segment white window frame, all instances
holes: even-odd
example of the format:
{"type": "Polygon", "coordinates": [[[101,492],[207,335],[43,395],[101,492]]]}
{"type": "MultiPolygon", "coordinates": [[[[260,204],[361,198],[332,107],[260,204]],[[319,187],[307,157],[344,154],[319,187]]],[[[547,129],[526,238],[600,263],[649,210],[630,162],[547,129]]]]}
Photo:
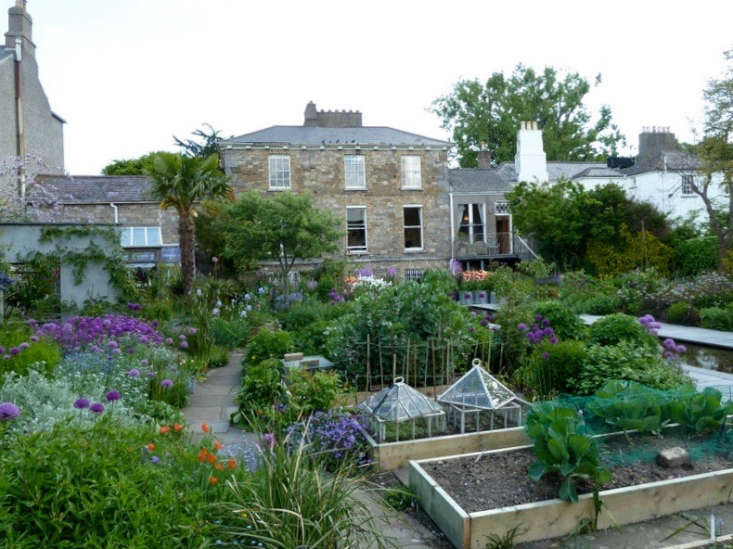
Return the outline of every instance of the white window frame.
{"type": "Polygon", "coordinates": [[[424,250],[424,229],[423,204],[406,204],[402,206],[403,212],[403,232],[404,252],[419,252],[424,250]],[[421,247],[412,247],[408,248],[406,245],[405,236],[405,232],[408,228],[412,229],[420,227],[420,239],[421,247]],[[407,226],[404,221],[405,209],[409,208],[417,208],[419,211],[420,225],[418,226],[413,225],[407,226]]]}
{"type": "Polygon", "coordinates": [[[360,154],[346,154],[344,157],[344,186],[346,190],[366,190],[365,163],[365,156],[360,154]],[[355,158],[360,158],[361,166],[360,174],[361,184],[359,185],[350,184],[348,174],[357,172],[347,169],[347,163],[355,158]]]}
{"type": "Polygon", "coordinates": [[[694,185],[694,175],[681,175],[681,187],[680,185],[681,193],[682,197],[691,197],[695,195],[694,191],[692,189],[692,185],[694,185]]]}
{"type": "Polygon", "coordinates": [[[407,190],[413,190],[422,189],[421,159],[421,157],[417,155],[405,155],[401,157],[401,188],[407,190]],[[408,171],[406,164],[411,160],[417,160],[417,170],[408,171]],[[416,173],[417,183],[415,184],[410,184],[408,175],[416,173]]]}
{"type": "Polygon", "coordinates": [[[286,155],[268,155],[268,189],[272,191],[277,191],[290,190],[292,187],[292,174],[290,156],[286,155]],[[275,177],[284,172],[284,169],[273,164],[284,160],[287,166],[287,184],[278,184],[278,181],[284,181],[284,177],[275,177]]]}
{"type": "Polygon", "coordinates": [[[120,245],[124,248],[163,247],[162,231],[160,226],[127,226],[122,228],[120,235],[120,245]],[[144,244],[135,244],[134,239],[134,229],[144,229],[144,244]],[[150,239],[149,234],[153,230],[157,232],[158,238],[156,244],[149,244],[150,239]],[[123,245],[125,232],[129,234],[129,245],[123,245]]]}
{"type": "Polygon", "coordinates": [[[368,254],[368,233],[367,210],[367,205],[351,205],[346,207],[347,212],[346,221],[346,249],[348,255],[353,255],[368,254]],[[348,233],[349,229],[348,220],[348,209],[362,209],[364,212],[364,239],[365,243],[363,248],[349,247],[348,240],[348,233]]]}
{"type": "MultiPolygon", "coordinates": [[[[474,202],[472,203],[463,203],[458,206],[468,206],[468,229],[469,243],[474,243],[481,242],[486,243],[487,239],[486,204],[484,203],[474,202]],[[474,223],[473,216],[474,205],[480,206],[481,221],[482,229],[482,238],[478,240],[475,237],[475,227],[476,223],[474,223]]],[[[461,223],[459,225],[459,234],[460,232],[460,228],[465,224],[461,223]]],[[[461,216],[463,212],[461,208],[461,216]]]]}

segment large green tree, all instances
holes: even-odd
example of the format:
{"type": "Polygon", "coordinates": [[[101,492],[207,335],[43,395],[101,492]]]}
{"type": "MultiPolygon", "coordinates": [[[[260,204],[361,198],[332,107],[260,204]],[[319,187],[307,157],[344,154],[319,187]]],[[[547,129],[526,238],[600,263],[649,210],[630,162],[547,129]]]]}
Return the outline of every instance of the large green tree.
{"type": "Polygon", "coordinates": [[[519,232],[530,237],[536,242],[539,252],[545,259],[555,262],[562,268],[579,268],[589,266],[586,255],[590,244],[620,247],[627,239],[627,234],[638,234],[641,230],[656,237],[664,237],[669,229],[666,216],[649,203],[636,202],[628,198],[623,189],[613,183],[586,191],[579,183],[563,180],[552,185],[521,182],[507,195],[513,214],[513,223],[519,232]]]}
{"type": "Polygon", "coordinates": [[[283,287],[287,293],[288,276],[296,260],[319,258],[324,254],[338,250],[337,241],[343,236],[342,221],[329,212],[315,207],[309,194],[295,194],[291,192],[281,192],[269,198],[253,191],[241,195],[235,202],[228,206],[214,222],[214,231],[220,235],[224,243],[224,255],[236,262],[239,267],[250,268],[260,261],[277,262],[283,287]]]}
{"type": "Polygon", "coordinates": [[[144,175],[147,169],[151,168],[154,157],[162,151],[156,151],[136,158],[128,159],[118,159],[107,165],[102,170],[102,174],[110,176],[135,175],[144,175]]]}
{"type": "MultiPolygon", "coordinates": [[[[442,127],[452,132],[452,139],[456,143],[459,163],[463,167],[476,167],[476,150],[486,144],[497,162],[513,160],[516,148],[516,135],[522,121],[536,121],[543,132],[545,151],[549,160],[590,160],[616,154],[617,147],[626,141],[613,121],[610,107],[602,105],[595,122],[583,102],[591,87],[588,81],[577,73],[560,74],[555,68],[547,67],[540,73],[520,64],[508,78],[503,72],[494,72],[485,83],[476,79],[458,81],[451,92],[434,101],[433,110],[442,120],[442,127]]],[[[596,79],[596,84],[600,84],[600,74],[596,79]]]]}
{"type": "Polygon", "coordinates": [[[217,153],[204,158],[171,153],[157,153],[146,173],[152,180],[151,195],[161,201],[161,209],[174,208],[178,214],[179,245],[181,252],[181,265],[184,291],[187,295],[191,291],[194,276],[195,206],[203,200],[216,199],[231,196],[231,189],[228,179],[219,168],[219,159],[217,153]]]}

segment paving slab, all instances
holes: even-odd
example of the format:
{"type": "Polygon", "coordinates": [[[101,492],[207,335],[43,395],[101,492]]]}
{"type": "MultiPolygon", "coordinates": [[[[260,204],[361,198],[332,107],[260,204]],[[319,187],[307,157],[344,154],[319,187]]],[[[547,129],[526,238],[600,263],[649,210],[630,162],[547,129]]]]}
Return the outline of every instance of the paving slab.
{"type": "Polygon", "coordinates": [[[188,428],[191,433],[198,434],[202,423],[209,424],[214,434],[221,435],[228,432],[230,428],[229,417],[237,410],[236,399],[241,382],[241,353],[231,353],[227,366],[209,371],[205,381],[195,386],[187,407],[183,409],[183,414],[189,424],[188,428]]]}

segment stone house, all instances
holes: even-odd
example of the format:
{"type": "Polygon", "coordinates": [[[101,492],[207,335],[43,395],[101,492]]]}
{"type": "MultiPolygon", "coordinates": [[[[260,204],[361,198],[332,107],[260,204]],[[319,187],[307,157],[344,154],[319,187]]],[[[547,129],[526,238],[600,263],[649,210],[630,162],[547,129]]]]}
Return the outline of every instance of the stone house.
{"type": "Polygon", "coordinates": [[[222,166],[231,177],[236,194],[252,189],[268,196],[287,190],[298,193],[310,191],[319,207],[329,210],[343,220],[344,234],[339,255],[345,256],[359,268],[368,267],[379,274],[392,266],[408,278],[418,278],[426,268],[447,268],[451,258],[451,246],[448,229],[449,209],[447,155],[451,143],[384,126],[363,126],[361,112],[343,111],[318,111],[312,102],[306,106],[303,126],[274,126],[228,139],[221,143],[222,166]]]}
{"type": "Polygon", "coordinates": [[[26,0],[16,0],[15,5],[8,10],[8,30],[5,34],[5,44],[0,46],[0,122],[0,164],[14,158],[34,158],[40,163],[39,172],[52,174],[64,173],[63,119],[51,110],[49,102],[39,79],[39,72],[36,56],[36,46],[32,39],[32,20],[26,8],[26,0]]]}

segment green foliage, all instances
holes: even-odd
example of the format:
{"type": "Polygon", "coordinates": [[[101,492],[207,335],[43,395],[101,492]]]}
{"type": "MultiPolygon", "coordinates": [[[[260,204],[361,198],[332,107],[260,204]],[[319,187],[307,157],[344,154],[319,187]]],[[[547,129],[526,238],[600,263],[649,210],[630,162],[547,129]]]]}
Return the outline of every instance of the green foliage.
{"type": "Polygon", "coordinates": [[[174,135],[174,143],[183,150],[183,154],[190,157],[206,158],[213,154],[220,154],[220,143],[222,140],[219,130],[215,130],[210,124],[204,123],[203,128],[194,130],[192,134],[197,139],[188,139],[182,140],[174,135]]]}
{"type": "Polygon", "coordinates": [[[161,150],[143,155],[137,158],[116,160],[102,168],[102,173],[109,176],[136,175],[143,176],[152,165],[153,159],[161,150]]]}
{"type": "Polygon", "coordinates": [[[679,324],[695,326],[699,325],[700,319],[699,312],[689,303],[682,301],[671,304],[667,311],[667,321],[673,324],[679,324]]]}
{"type": "Polygon", "coordinates": [[[643,346],[628,340],[623,340],[616,345],[590,345],[587,349],[587,361],[576,378],[569,381],[569,388],[573,394],[585,395],[593,393],[611,379],[634,381],[653,388],[662,389],[675,389],[683,385],[687,380],[679,367],[664,361],[657,349],[643,346]]]}
{"type": "Polygon", "coordinates": [[[409,488],[391,488],[384,491],[382,495],[386,505],[397,511],[404,511],[415,506],[417,502],[415,495],[409,488]]]}
{"type": "Polygon", "coordinates": [[[58,256],[45,255],[38,253],[33,253],[16,259],[23,264],[23,272],[13,276],[14,282],[4,296],[6,308],[16,308],[23,316],[38,315],[42,317],[58,315],[60,308],[60,302],[57,293],[57,287],[59,283],[60,264],[58,256]]]}
{"type": "Polygon", "coordinates": [[[623,341],[642,347],[653,349],[658,345],[657,338],[649,334],[642,324],[634,317],[621,313],[609,315],[598,320],[591,325],[589,331],[589,342],[604,346],[615,345],[623,341]]]}
{"type": "Polygon", "coordinates": [[[605,242],[597,240],[591,240],[587,247],[587,260],[598,275],[605,276],[626,272],[638,268],[646,268],[653,267],[663,273],[668,272],[668,267],[673,251],[653,234],[647,231],[638,232],[632,234],[624,224],[619,228],[617,238],[612,242],[605,242]]]}
{"type": "Polygon", "coordinates": [[[606,295],[602,294],[600,295],[596,295],[585,301],[582,308],[583,312],[596,315],[607,315],[615,313],[620,308],[620,301],[616,295],[606,295]]]}
{"type": "Polygon", "coordinates": [[[514,549],[516,545],[515,540],[517,536],[524,532],[523,531],[520,525],[516,525],[502,535],[494,534],[487,536],[487,540],[486,549],[514,549]]]}
{"type": "Polygon", "coordinates": [[[532,353],[525,364],[516,372],[515,379],[531,394],[541,398],[551,398],[560,393],[570,392],[572,388],[572,380],[577,378],[587,361],[587,350],[585,344],[580,341],[571,340],[569,341],[561,341],[556,344],[544,343],[538,346],[532,353]]]}
{"type": "Polygon", "coordinates": [[[295,332],[321,320],[330,320],[338,316],[343,309],[329,304],[310,299],[293,304],[288,308],[277,315],[280,322],[284,329],[295,332]]]}
{"type": "Polygon", "coordinates": [[[213,346],[210,352],[208,364],[209,368],[218,368],[222,367],[227,366],[229,359],[229,353],[227,349],[219,346],[213,346]]]}
{"type": "Polygon", "coordinates": [[[530,466],[529,475],[533,480],[540,480],[546,473],[558,473],[564,480],[559,489],[558,497],[563,500],[578,502],[576,483],[578,479],[589,480],[597,487],[612,480],[610,472],[600,467],[599,453],[597,443],[588,435],[584,421],[574,408],[562,407],[548,401],[533,405],[527,417],[526,432],[533,442],[537,460],[530,466]]]}
{"type": "Polygon", "coordinates": [[[242,387],[238,397],[239,404],[243,414],[254,413],[261,414],[261,411],[286,400],[286,386],[283,379],[284,367],[279,359],[271,358],[249,366],[242,380],[242,387]]]}
{"type": "Polygon", "coordinates": [[[698,393],[692,390],[680,397],[670,400],[665,404],[664,413],[672,422],[680,424],[684,428],[694,433],[698,434],[719,429],[725,421],[727,416],[733,409],[731,405],[726,405],[721,402],[722,396],[720,392],[709,387],[698,393]]]}
{"type": "Polygon", "coordinates": [[[698,237],[685,240],[678,242],[674,247],[673,265],[676,273],[681,276],[694,276],[703,272],[717,269],[719,260],[718,247],[718,242],[716,238],[707,236],[708,237],[698,237]]]}
{"type": "Polygon", "coordinates": [[[228,518],[211,504],[229,498],[225,483],[212,487],[207,481],[209,468],[198,463],[194,449],[185,446],[180,437],[158,438],[151,428],[128,428],[103,418],[87,429],[58,424],[52,431],[20,436],[0,452],[0,537],[7,546],[19,549],[34,549],[40,547],[102,547],[113,549],[154,547],[159,548],[200,547],[212,544],[220,529],[214,520],[228,518]],[[144,446],[154,440],[159,461],[156,465],[144,446]]]}
{"type": "Polygon", "coordinates": [[[578,339],[582,334],[584,324],[575,312],[556,301],[545,301],[535,305],[533,315],[540,315],[548,320],[556,336],[561,340],[574,339],[578,339]]]}
{"type": "Polygon", "coordinates": [[[40,365],[43,372],[48,376],[52,374],[61,357],[60,349],[55,343],[44,338],[37,341],[31,341],[32,330],[28,326],[6,323],[0,325],[0,346],[5,350],[0,355],[0,380],[11,371],[24,376],[33,365],[40,365]],[[15,354],[11,353],[12,348],[18,349],[23,342],[30,346],[15,354]]]}
{"type": "Polygon", "coordinates": [[[325,320],[320,320],[304,327],[295,333],[295,348],[307,355],[326,355],[327,351],[326,346],[331,325],[331,321],[325,320]]]}
{"type": "Polygon", "coordinates": [[[518,330],[519,324],[531,325],[533,317],[530,310],[527,306],[516,306],[514,307],[503,307],[496,313],[494,322],[502,327],[498,334],[500,345],[495,346],[495,352],[500,353],[502,361],[499,365],[499,369],[511,374],[525,364],[530,347],[525,331],[518,330]]]}
{"type": "Polygon", "coordinates": [[[323,372],[317,371],[312,373],[302,369],[294,369],[288,373],[287,380],[289,390],[291,394],[289,403],[299,411],[306,415],[319,411],[327,411],[336,403],[337,397],[343,389],[343,385],[339,376],[336,372],[323,372]]]}
{"type": "Polygon", "coordinates": [[[700,325],[705,328],[728,331],[733,331],[733,306],[728,306],[727,308],[713,307],[705,308],[700,310],[700,325]]]}
{"type": "Polygon", "coordinates": [[[589,411],[595,416],[601,419],[614,430],[634,430],[659,434],[663,425],[663,401],[658,394],[639,384],[635,383],[612,380],[603,385],[595,394],[588,406],[589,411]]]}
{"type": "Polygon", "coordinates": [[[148,320],[167,321],[171,319],[173,312],[173,305],[169,300],[159,299],[154,299],[152,300],[143,300],[142,307],[142,316],[148,320]]]}
{"type": "Polygon", "coordinates": [[[272,331],[264,329],[258,332],[247,344],[242,362],[244,366],[248,367],[267,359],[282,359],[284,354],[294,351],[294,340],[293,336],[289,331],[279,330],[272,331]]]}
{"type": "Polygon", "coordinates": [[[596,123],[591,123],[591,116],[583,102],[590,89],[589,83],[577,73],[560,74],[553,67],[546,67],[540,74],[520,63],[509,78],[501,72],[494,72],[484,84],[477,80],[462,80],[456,83],[451,93],[437,99],[433,104],[433,112],[442,119],[442,128],[452,132],[453,140],[456,144],[461,167],[476,167],[476,151],[485,143],[497,162],[514,160],[516,133],[522,121],[539,121],[543,134],[545,151],[550,160],[589,160],[614,154],[618,145],[625,141],[612,119],[609,106],[601,106],[596,123]]]}
{"type": "Polygon", "coordinates": [[[210,329],[213,340],[215,344],[230,349],[240,348],[245,346],[249,335],[248,323],[243,318],[236,318],[229,320],[220,317],[212,319],[210,329]]]}

